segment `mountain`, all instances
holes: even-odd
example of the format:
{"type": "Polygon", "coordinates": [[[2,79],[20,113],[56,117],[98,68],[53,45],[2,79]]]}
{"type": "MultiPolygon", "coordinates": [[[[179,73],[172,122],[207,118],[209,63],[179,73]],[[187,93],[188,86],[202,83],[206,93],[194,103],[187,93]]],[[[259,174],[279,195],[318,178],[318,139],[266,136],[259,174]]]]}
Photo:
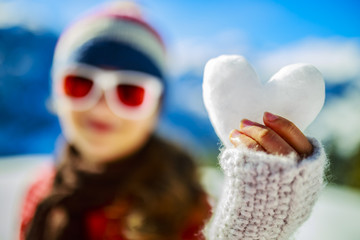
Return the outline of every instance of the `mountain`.
{"type": "Polygon", "coordinates": [[[53,151],[54,143],[60,131],[59,124],[55,116],[49,113],[46,104],[49,97],[50,68],[53,55],[53,51],[58,37],[50,32],[34,32],[22,27],[11,27],[4,29],[0,29],[0,155],[7,155],[37,153],[49,153],[53,151]]]}
{"type": "Polygon", "coordinates": [[[165,104],[159,127],[159,131],[168,138],[173,139],[192,151],[204,155],[208,152],[217,152],[219,147],[219,140],[213,129],[204,106],[202,96],[202,76],[195,72],[187,72],[175,78],[169,79],[169,85],[167,91],[165,104]]]}

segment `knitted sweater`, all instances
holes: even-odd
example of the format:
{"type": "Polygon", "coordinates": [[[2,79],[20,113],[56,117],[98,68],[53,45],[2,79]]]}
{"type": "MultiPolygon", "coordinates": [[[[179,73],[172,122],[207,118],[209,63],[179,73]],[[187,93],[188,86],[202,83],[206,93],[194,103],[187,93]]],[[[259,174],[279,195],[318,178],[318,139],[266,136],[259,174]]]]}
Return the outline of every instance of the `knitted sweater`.
{"type": "MultiPolygon", "coordinates": [[[[310,139],[314,147],[314,151],[312,155],[298,163],[295,155],[285,156],[276,156],[240,148],[229,148],[222,151],[219,157],[221,167],[225,175],[225,181],[222,195],[212,218],[204,230],[204,234],[208,240],[287,240],[309,216],[312,208],[319,195],[320,191],[323,187],[323,172],[326,161],[326,156],[319,142],[314,139],[310,139]]],[[[45,181],[52,179],[54,172],[50,171],[47,175],[31,187],[25,202],[23,212],[20,239],[23,239],[24,233],[38,203],[50,189],[51,181],[45,181]]],[[[203,225],[199,219],[189,225],[181,239],[203,239],[203,234],[196,235],[198,227],[203,225]]],[[[104,231],[91,228],[93,232],[93,239],[103,239],[95,237],[95,233],[104,231]]],[[[93,215],[96,222],[105,218],[93,215]]]]}
{"type": "Polygon", "coordinates": [[[270,155],[263,152],[255,152],[247,149],[233,148],[223,150],[220,156],[220,163],[225,175],[224,189],[212,220],[206,230],[207,239],[212,240],[281,240],[288,239],[309,216],[323,186],[323,175],[326,158],[324,151],[319,142],[314,139],[309,139],[315,148],[312,155],[298,163],[295,155],[283,156],[270,155]]]}

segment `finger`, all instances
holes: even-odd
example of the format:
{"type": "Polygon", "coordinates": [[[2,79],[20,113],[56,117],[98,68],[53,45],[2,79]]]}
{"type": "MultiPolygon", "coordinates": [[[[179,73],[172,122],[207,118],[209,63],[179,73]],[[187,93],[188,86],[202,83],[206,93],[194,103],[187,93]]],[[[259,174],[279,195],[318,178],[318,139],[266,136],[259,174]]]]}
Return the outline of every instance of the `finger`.
{"type": "Polygon", "coordinates": [[[311,154],[313,150],[313,147],[309,141],[303,133],[290,121],[284,118],[277,115],[272,114],[266,111],[264,114],[263,120],[266,126],[270,128],[283,138],[288,144],[294,148],[297,153],[301,156],[307,156],[311,154]]]}
{"type": "Polygon", "coordinates": [[[245,135],[238,131],[239,130],[234,129],[230,134],[230,142],[236,147],[240,146],[244,146],[250,149],[257,151],[261,151],[265,152],[265,149],[258,144],[255,140],[245,135]]]}
{"type": "Polygon", "coordinates": [[[291,153],[296,153],[296,151],[283,139],[275,132],[272,129],[246,119],[241,121],[240,128],[240,132],[246,135],[256,141],[264,149],[270,154],[287,155],[291,153]]]}

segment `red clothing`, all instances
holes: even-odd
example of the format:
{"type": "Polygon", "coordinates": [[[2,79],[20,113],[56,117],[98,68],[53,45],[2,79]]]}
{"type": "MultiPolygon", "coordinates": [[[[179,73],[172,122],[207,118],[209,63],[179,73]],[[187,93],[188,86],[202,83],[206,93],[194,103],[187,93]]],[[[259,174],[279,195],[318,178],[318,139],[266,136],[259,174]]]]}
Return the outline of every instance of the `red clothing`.
{"type": "MultiPolygon", "coordinates": [[[[113,240],[126,240],[122,233],[121,218],[117,217],[126,212],[128,205],[125,201],[123,201],[103,208],[90,211],[86,214],[85,220],[85,224],[89,238],[89,240],[98,240],[102,239],[113,240]]],[[[55,169],[48,167],[42,171],[38,178],[30,187],[26,195],[21,214],[20,240],[25,240],[25,232],[35,213],[37,206],[50,192],[55,174],[55,169]]],[[[190,217],[181,235],[181,240],[200,240],[205,239],[201,232],[205,220],[203,216],[196,213],[196,210],[190,217]]],[[[202,204],[208,208],[210,216],[210,206],[204,195],[204,197],[202,204]]]]}

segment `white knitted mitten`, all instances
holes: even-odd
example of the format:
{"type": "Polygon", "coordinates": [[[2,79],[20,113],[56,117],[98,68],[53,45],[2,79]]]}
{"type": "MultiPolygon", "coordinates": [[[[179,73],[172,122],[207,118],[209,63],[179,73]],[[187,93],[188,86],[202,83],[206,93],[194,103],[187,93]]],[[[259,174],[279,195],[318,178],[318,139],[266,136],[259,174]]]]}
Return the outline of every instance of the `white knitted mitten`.
{"type": "Polygon", "coordinates": [[[232,148],[224,149],[220,155],[220,163],[225,175],[225,183],[223,192],[213,217],[205,231],[208,239],[215,240],[287,240],[295,231],[309,216],[313,206],[319,195],[320,191],[324,187],[323,179],[324,169],[326,162],[326,156],[320,143],[314,139],[309,139],[315,148],[312,155],[298,163],[295,155],[283,156],[277,156],[241,148],[232,148]]]}

